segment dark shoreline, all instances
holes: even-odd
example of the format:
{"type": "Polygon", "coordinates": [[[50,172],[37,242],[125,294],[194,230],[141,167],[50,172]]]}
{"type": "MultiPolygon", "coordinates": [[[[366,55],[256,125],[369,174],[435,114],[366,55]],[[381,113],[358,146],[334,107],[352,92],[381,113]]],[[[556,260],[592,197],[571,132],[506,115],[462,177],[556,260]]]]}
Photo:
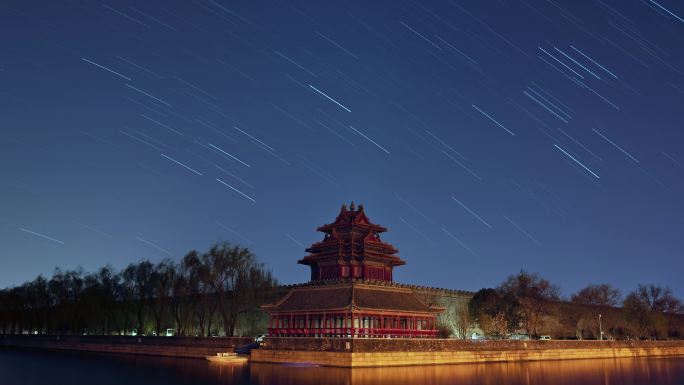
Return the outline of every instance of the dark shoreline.
{"type": "Polygon", "coordinates": [[[0,348],[10,348],[28,350],[71,351],[110,354],[141,355],[201,359],[208,355],[214,355],[220,352],[231,352],[235,347],[250,343],[253,339],[246,337],[215,338],[203,337],[146,337],[118,336],[28,335],[0,335],[0,348]]]}

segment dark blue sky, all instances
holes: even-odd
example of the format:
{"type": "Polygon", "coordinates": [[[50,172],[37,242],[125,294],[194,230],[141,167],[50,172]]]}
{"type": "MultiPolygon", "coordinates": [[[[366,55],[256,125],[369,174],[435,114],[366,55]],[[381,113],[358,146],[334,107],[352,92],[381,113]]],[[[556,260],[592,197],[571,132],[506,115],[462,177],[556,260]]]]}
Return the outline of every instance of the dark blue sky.
{"type": "Polygon", "coordinates": [[[674,1],[502,1],[272,2],[200,1],[1,1],[0,9],[0,287],[17,284],[59,267],[93,270],[107,263],[119,268],[139,259],[179,258],[191,248],[204,249],[223,238],[250,247],[284,284],[308,280],[308,270],[295,264],[309,244],[322,238],[314,229],[333,220],[343,202],[363,203],[371,220],[391,229],[383,239],[397,246],[408,265],[396,270],[398,281],[469,290],[495,285],[520,269],[536,271],[561,286],[566,296],[589,283],[608,282],[627,292],[643,282],[670,285],[679,297],[684,296],[684,125],[684,5],[674,1]]]}

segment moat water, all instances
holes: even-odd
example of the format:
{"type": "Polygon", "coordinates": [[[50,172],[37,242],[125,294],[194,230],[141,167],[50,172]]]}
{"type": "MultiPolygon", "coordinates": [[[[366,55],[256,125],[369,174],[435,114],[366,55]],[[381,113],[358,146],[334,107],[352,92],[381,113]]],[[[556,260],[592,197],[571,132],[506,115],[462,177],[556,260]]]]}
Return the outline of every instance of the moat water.
{"type": "Polygon", "coordinates": [[[607,359],[513,363],[472,364],[416,367],[348,369],[316,367],[302,367],[266,364],[248,364],[237,366],[212,363],[202,360],[133,356],[119,356],[91,354],[0,350],[0,384],[5,385],[114,385],[151,385],[156,384],[187,385],[249,385],[255,384],[296,385],[320,384],[343,385],[383,385],[424,384],[428,385],[467,384],[498,385],[502,384],[613,385],[627,384],[684,385],[684,357],[671,357],[628,359],[607,359]]]}

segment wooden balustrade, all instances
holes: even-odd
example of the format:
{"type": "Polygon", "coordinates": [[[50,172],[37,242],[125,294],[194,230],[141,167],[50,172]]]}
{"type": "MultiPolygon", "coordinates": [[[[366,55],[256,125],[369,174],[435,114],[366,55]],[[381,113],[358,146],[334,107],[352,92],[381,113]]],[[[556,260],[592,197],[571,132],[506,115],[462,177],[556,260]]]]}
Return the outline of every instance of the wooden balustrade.
{"type": "Polygon", "coordinates": [[[347,327],[331,328],[268,328],[268,333],[270,336],[285,337],[327,337],[358,338],[435,338],[437,334],[437,330],[423,330],[405,329],[383,328],[355,328],[347,327]]]}

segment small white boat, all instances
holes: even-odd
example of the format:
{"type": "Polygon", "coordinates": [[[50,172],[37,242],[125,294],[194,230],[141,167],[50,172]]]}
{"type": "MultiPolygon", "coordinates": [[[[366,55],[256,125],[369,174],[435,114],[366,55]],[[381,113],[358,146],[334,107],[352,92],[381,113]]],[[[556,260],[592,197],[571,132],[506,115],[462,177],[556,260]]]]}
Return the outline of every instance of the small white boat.
{"type": "Polygon", "coordinates": [[[218,353],[212,356],[205,356],[206,360],[211,362],[230,363],[245,363],[248,361],[248,357],[239,355],[236,353],[229,352],[225,353],[218,353]]]}

